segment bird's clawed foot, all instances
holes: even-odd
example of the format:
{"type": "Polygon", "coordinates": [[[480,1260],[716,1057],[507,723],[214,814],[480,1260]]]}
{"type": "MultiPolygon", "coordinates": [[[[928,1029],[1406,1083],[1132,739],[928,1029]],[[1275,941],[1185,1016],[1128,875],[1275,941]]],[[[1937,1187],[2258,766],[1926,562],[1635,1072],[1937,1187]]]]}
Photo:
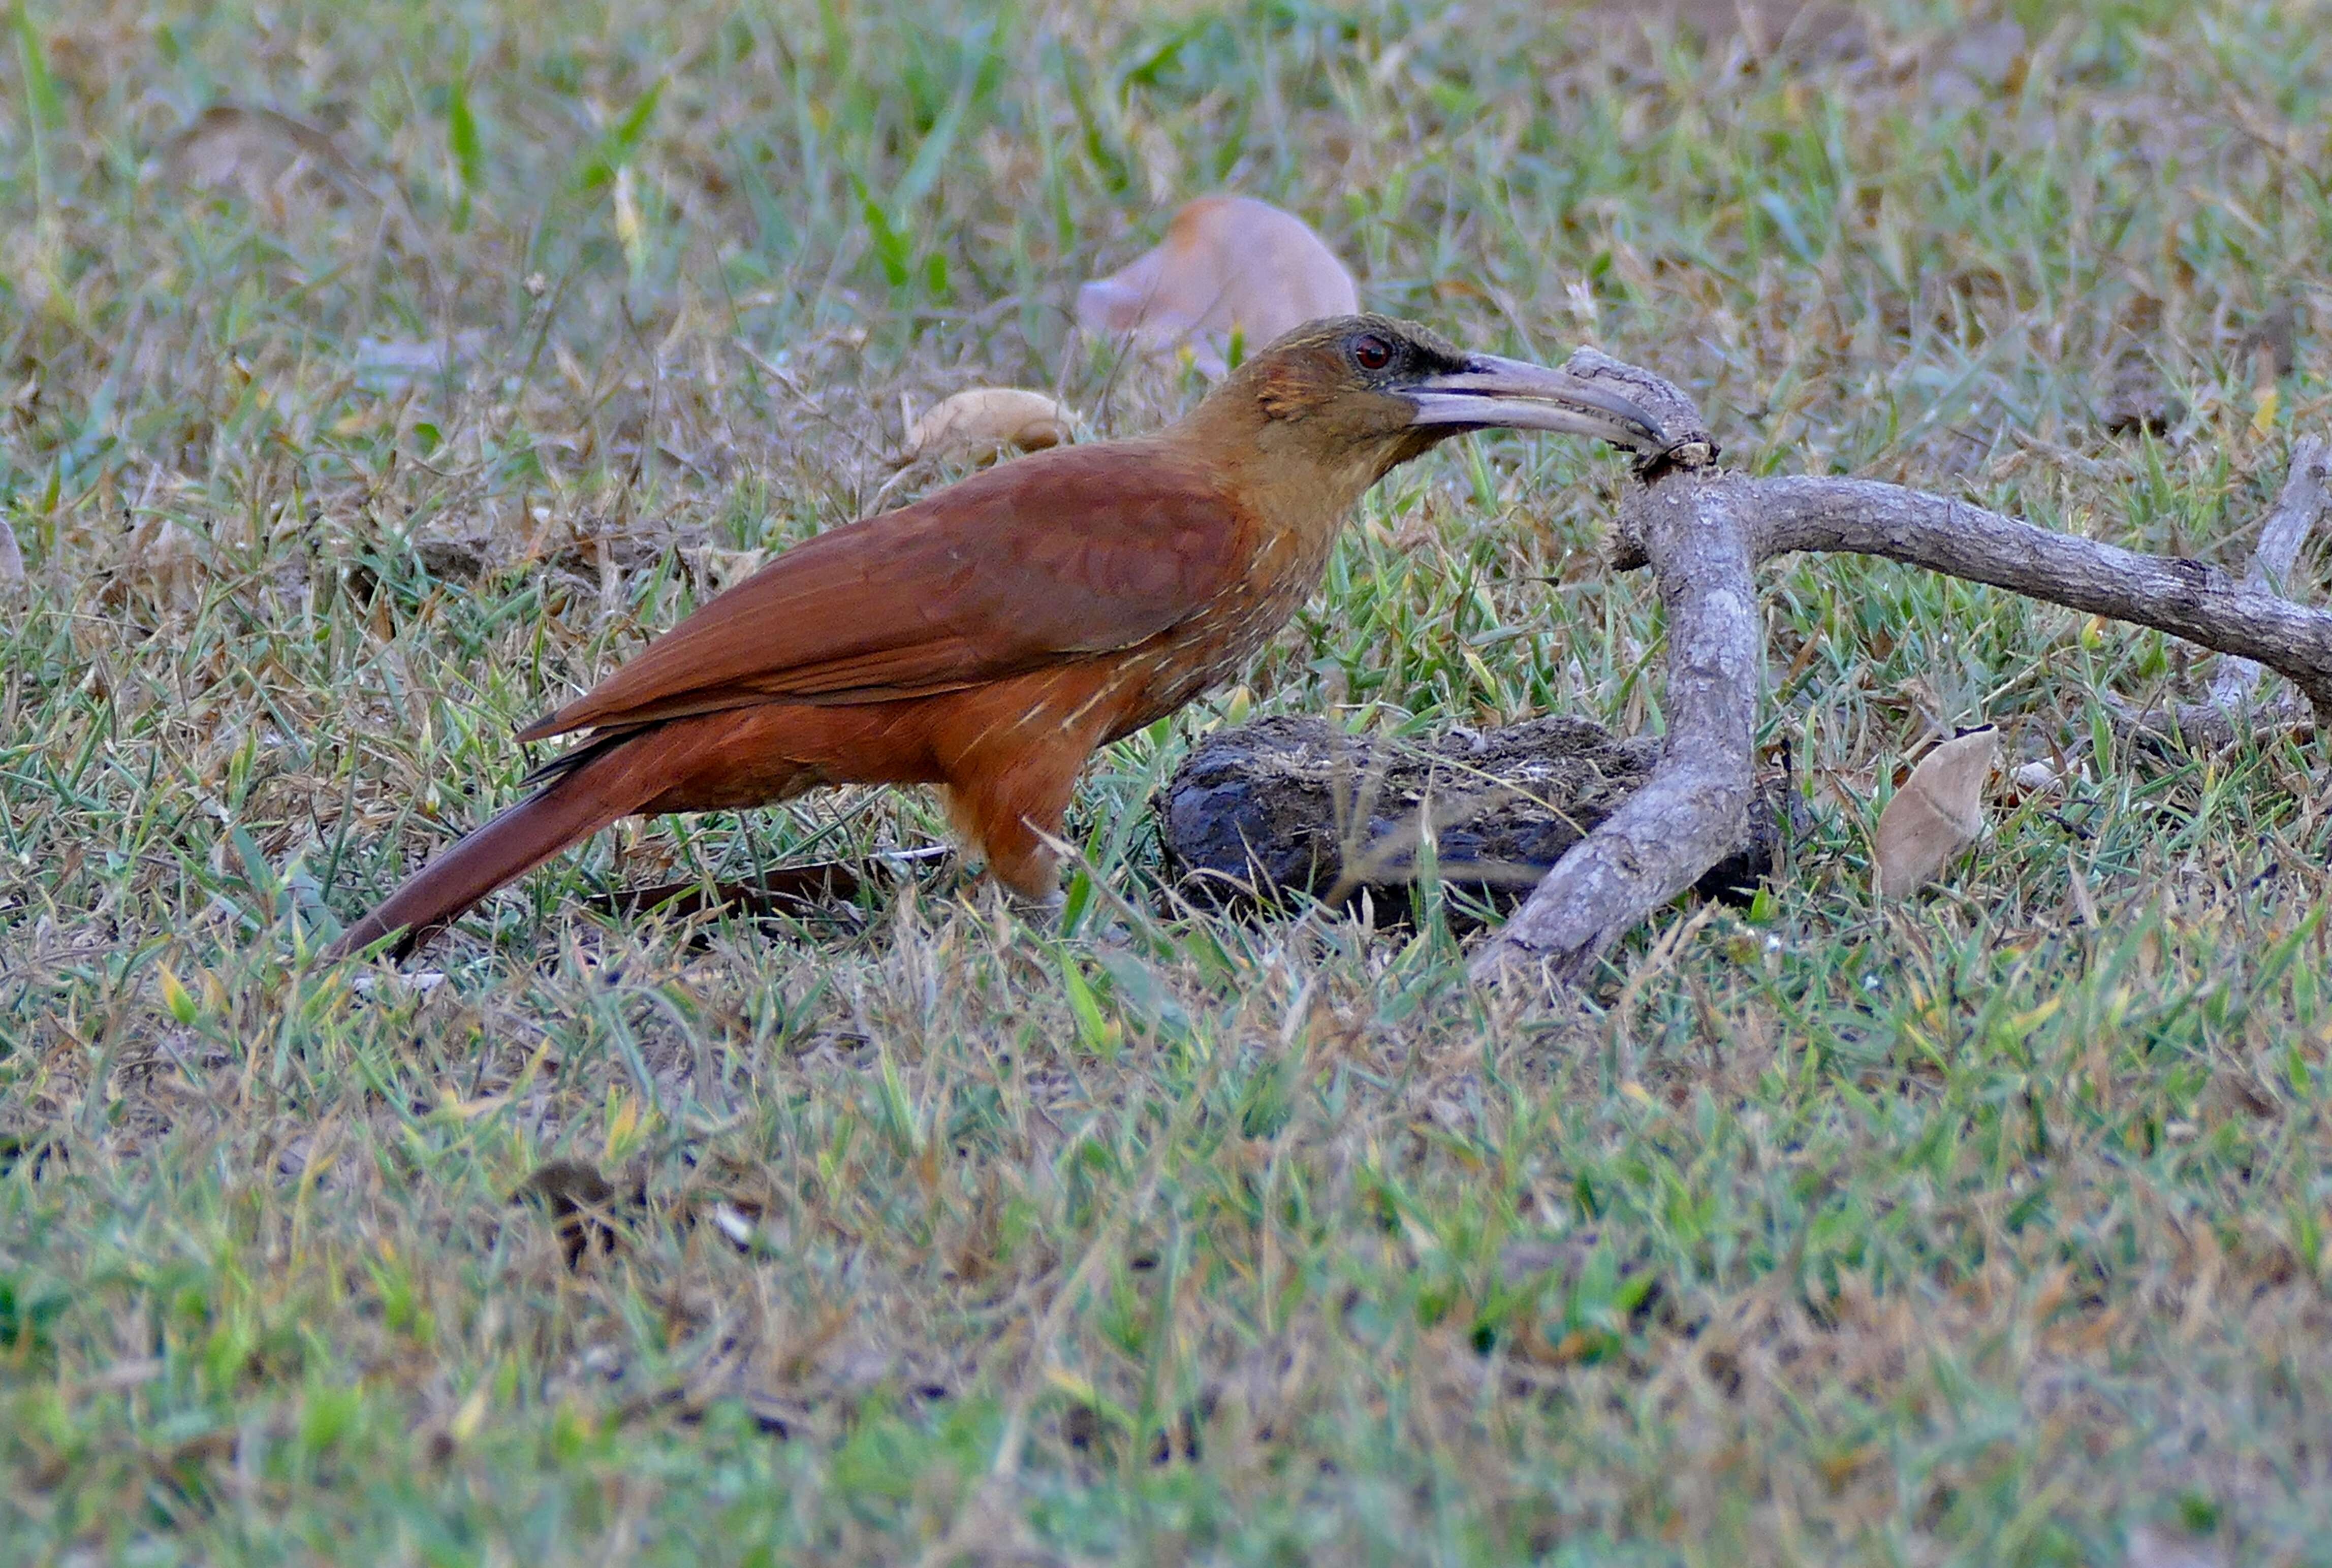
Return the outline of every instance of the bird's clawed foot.
{"type": "Polygon", "coordinates": [[[999,885],[1007,907],[1023,920],[1033,925],[1051,927],[1059,925],[1066,905],[1066,894],[1058,888],[1040,897],[1032,897],[999,885]]]}
{"type": "Polygon", "coordinates": [[[1066,896],[1049,865],[1040,876],[1025,865],[1014,866],[1016,875],[1007,877],[991,859],[982,866],[976,853],[956,860],[948,884],[951,894],[990,918],[1007,913],[1036,927],[1057,927],[1066,907],[1066,896]]]}

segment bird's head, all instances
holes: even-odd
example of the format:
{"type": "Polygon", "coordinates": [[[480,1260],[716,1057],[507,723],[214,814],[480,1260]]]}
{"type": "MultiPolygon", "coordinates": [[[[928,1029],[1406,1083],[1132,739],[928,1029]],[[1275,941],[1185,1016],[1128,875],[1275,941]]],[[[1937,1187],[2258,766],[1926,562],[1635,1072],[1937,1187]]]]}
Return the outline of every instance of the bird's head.
{"type": "Polygon", "coordinates": [[[1463,350],[1422,325],[1373,313],[1314,320],[1283,335],[1238,368],[1193,414],[1196,421],[1227,420],[1249,428],[1258,447],[1276,459],[1305,458],[1335,470],[1364,473],[1362,487],[1452,435],[1496,426],[1590,435],[1636,452],[1658,453],[1669,445],[1658,421],[1634,403],[1584,378],[1524,361],[1463,350]]]}

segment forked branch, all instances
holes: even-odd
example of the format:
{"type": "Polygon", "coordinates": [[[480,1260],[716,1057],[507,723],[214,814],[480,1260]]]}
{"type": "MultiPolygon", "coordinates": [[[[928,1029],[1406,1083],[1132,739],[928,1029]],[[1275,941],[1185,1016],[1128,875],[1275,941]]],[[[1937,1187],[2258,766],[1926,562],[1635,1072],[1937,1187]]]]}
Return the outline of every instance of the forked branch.
{"type": "MultiPolygon", "coordinates": [[[[2251,576],[2241,582],[2207,562],[2140,553],[2047,530],[1964,502],[1874,481],[1818,477],[1754,478],[1720,469],[1696,408],[1676,387],[1649,372],[1583,349],[1569,364],[1575,373],[1612,379],[1687,439],[1627,489],[1617,522],[1613,564],[1652,568],[1668,624],[1667,728],[1661,761],[1635,797],[1566,854],[1474,962],[1477,979],[1539,975],[1557,984],[1579,983],[1610,943],[1687,888],[1739,839],[1753,784],[1753,734],[1763,658],[1753,566],[1773,556],[1804,550],[1873,554],[2015,591],[2038,599],[2155,628],[2285,674],[2310,699],[2319,731],[2332,727],[2332,614],[2298,604],[2276,592],[2326,502],[2326,444],[2311,439],[2296,444],[2292,473],[2251,576]]],[[[2246,703],[2247,683],[2229,694],[2246,703]]]]}

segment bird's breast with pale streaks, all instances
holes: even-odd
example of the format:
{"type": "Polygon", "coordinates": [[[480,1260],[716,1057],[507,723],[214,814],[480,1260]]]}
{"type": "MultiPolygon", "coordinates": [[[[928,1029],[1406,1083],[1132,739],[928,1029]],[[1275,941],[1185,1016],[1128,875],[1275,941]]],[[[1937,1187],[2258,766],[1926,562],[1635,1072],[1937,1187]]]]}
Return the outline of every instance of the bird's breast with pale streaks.
{"type": "Polygon", "coordinates": [[[1121,655],[1124,661],[1112,684],[1122,691],[1119,722],[1111,728],[1113,740],[1169,715],[1212,687],[1238,675],[1314,592],[1324,575],[1333,535],[1316,542],[1300,539],[1276,541],[1264,552],[1254,573],[1241,574],[1206,605],[1174,626],[1121,655]]]}

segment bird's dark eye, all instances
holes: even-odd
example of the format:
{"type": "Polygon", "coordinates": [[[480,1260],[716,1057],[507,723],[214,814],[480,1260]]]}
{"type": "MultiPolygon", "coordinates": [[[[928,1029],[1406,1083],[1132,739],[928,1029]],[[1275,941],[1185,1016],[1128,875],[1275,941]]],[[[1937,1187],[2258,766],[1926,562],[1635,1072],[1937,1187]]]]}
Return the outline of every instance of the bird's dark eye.
{"type": "Polygon", "coordinates": [[[1393,347],[1382,338],[1373,334],[1363,334],[1353,339],[1351,348],[1355,361],[1363,369],[1373,371],[1387,368],[1393,356],[1393,347]]]}

